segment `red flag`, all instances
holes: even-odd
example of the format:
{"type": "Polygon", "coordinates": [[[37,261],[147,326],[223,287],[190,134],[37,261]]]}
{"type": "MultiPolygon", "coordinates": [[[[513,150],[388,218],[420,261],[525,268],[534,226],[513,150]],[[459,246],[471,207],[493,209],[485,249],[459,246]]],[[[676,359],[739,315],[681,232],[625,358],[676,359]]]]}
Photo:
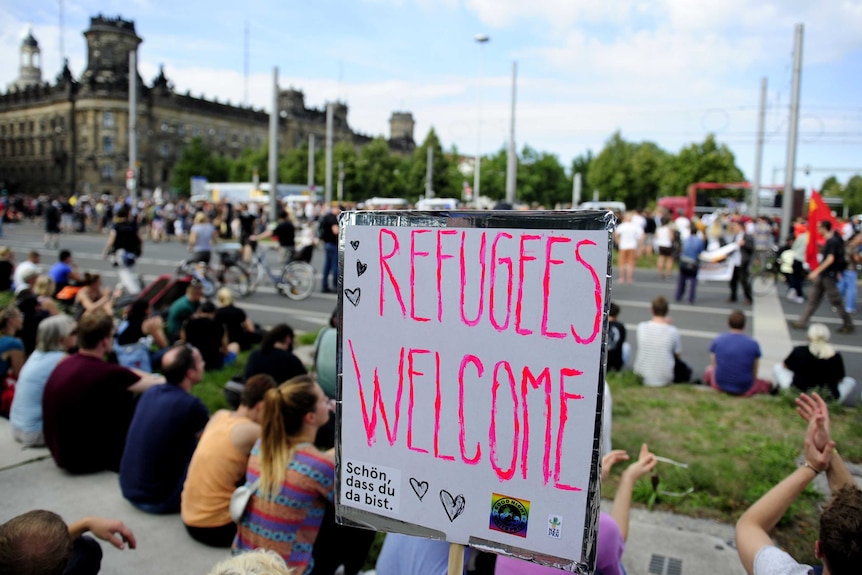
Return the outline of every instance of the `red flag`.
{"type": "Polygon", "coordinates": [[[819,222],[826,220],[831,222],[833,231],[837,230],[838,222],[832,214],[831,209],[824,202],[819,192],[813,191],[810,198],[808,208],[808,229],[809,237],[806,252],[806,260],[811,270],[814,270],[819,264],[817,256],[821,245],[826,241],[818,229],[819,222]]]}

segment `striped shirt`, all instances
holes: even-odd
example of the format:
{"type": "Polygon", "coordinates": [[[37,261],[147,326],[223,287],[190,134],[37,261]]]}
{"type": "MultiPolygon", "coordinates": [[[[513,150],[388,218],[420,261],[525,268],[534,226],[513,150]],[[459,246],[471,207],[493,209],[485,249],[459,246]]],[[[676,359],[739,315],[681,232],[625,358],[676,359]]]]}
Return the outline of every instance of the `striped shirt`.
{"type": "Polygon", "coordinates": [[[676,327],[668,324],[651,321],[639,323],[637,329],[637,355],[634,367],[634,371],[643,378],[644,385],[656,387],[668,385],[673,382],[674,366],[674,354],[680,354],[682,350],[680,335],[676,327]]]}
{"type": "MultiPolygon", "coordinates": [[[[272,550],[280,554],[296,575],[312,571],[312,550],[324,516],[326,501],[333,501],[334,463],[311,445],[305,445],[298,448],[289,463],[279,493],[272,499],[264,498],[258,490],[251,498],[240,522],[232,550],[234,555],[247,551],[260,548],[272,550]]],[[[259,479],[261,465],[260,456],[260,441],[258,441],[250,455],[246,477],[247,485],[259,479]]]]}

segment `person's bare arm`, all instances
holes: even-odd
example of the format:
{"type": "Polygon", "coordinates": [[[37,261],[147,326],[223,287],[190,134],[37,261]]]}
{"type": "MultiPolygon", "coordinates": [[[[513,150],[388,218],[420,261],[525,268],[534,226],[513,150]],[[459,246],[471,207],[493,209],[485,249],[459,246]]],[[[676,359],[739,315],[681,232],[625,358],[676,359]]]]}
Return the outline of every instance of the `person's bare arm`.
{"type": "Polygon", "coordinates": [[[655,468],[657,461],[654,454],[649,451],[648,446],[644,443],[641,447],[638,460],[630,465],[623,473],[618,486],[611,513],[620,530],[623,540],[627,539],[629,523],[629,513],[631,505],[632,494],[634,485],[639,478],[649,473],[655,468]]]}
{"type": "Polygon", "coordinates": [[[194,246],[197,239],[197,232],[193,229],[192,229],[189,234],[188,241],[188,250],[189,252],[193,251],[194,246]]]}
{"type": "Polygon", "coordinates": [[[116,237],[116,230],[112,229],[109,234],[109,237],[105,246],[102,254],[103,258],[107,257],[111,250],[114,244],[116,237]]]}
{"type": "Polygon", "coordinates": [[[754,381],[757,379],[759,367],[759,358],[758,358],[754,360],[753,366],[752,377],[752,381],[754,381]]]}
{"type": "MultiPolygon", "coordinates": [[[[716,357],[714,353],[710,353],[710,364],[713,369],[715,369],[717,365],[716,357]]],[[[755,368],[755,372],[756,374],[756,370],[755,368]]]]}
{"type": "Polygon", "coordinates": [[[819,265],[813,270],[808,274],[808,279],[815,279],[826,269],[834,262],[834,255],[830,253],[831,254],[826,255],[819,265]]]}
{"type": "Polygon", "coordinates": [[[144,321],[142,326],[142,330],[144,334],[152,336],[155,344],[161,349],[169,346],[164,331],[164,326],[162,318],[158,316],[154,316],[144,321]]]}
{"type": "Polygon", "coordinates": [[[167,382],[162,375],[153,374],[140,371],[141,370],[132,369],[132,371],[140,376],[139,380],[135,383],[127,388],[130,391],[134,393],[141,393],[154,386],[164,384],[167,382]]]}
{"type": "Polygon", "coordinates": [[[253,446],[260,436],[261,428],[259,424],[250,421],[235,426],[231,432],[230,436],[231,442],[239,451],[246,455],[250,454],[253,446]]]}
{"type": "Polygon", "coordinates": [[[83,518],[68,526],[70,536],[74,539],[88,532],[120,549],[124,549],[127,543],[130,549],[136,549],[136,541],[133,533],[122,521],[111,519],[91,516],[83,518]]]}
{"type": "Polygon", "coordinates": [[[14,373],[17,377],[25,361],[25,355],[23,350],[17,349],[15,350],[10,350],[6,355],[6,359],[10,365],[10,371],[14,373]]]}

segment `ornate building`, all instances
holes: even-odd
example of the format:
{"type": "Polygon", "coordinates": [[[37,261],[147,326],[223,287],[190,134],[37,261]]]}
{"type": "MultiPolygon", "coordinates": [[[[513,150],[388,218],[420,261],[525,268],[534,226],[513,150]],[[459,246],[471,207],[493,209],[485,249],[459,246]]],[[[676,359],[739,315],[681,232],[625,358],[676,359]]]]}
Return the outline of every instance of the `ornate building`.
{"type": "MultiPolygon", "coordinates": [[[[25,194],[124,194],[128,164],[129,54],[143,41],[135,32],[134,21],[99,16],[91,18],[90,27],[84,34],[87,45],[87,68],[76,81],[66,64],[53,83],[43,82],[38,41],[29,33],[21,43],[19,76],[0,97],[0,187],[25,194]]],[[[236,159],[245,148],[258,148],[267,142],[269,115],[263,111],[177,93],[162,71],[148,86],[135,72],[138,89],[137,129],[139,189],[169,188],[173,167],[184,145],[199,136],[216,153],[236,159]]],[[[325,142],[326,111],[307,107],[301,90],[282,90],[279,100],[279,148],[282,153],[307,143],[309,134],[315,134],[315,148],[322,148],[325,142]]],[[[390,120],[390,149],[407,154],[415,148],[412,113],[395,111],[390,120]]],[[[347,104],[334,103],[334,142],[351,142],[359,148],[373,138],[353,131],[349,125],[347,104]]]]}

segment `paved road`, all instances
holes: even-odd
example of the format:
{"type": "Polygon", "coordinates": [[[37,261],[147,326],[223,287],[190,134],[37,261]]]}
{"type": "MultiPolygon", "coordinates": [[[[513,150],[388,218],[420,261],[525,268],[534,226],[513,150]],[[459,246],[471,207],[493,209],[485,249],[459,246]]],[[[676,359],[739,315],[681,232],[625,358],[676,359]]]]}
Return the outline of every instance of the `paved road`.
{"type": "MultiPolygon", "coordinates": [[[[0,484],[7,489],[0,501],[0,521],[32,508],[51,508],[70,521],[88,513],[120,518],[133,528],[138,536],[139,550],[120,552],[106,546],[103,573],[143,574],[148,573],[206,573],[213,564],[226,556],[224,551],[206,548],[189,539],[176,516],[158,517],[139,512],[121,498],[115,474],[105,473],[76,478],[59,471],[47,457],[47,450],[22,450],[12,441],[6,420],[0,420],[0,484]]],[[[732,546],[733,526],[639,509],[633,511],[624,563],[628,574],[662,573],[736,575],[744,573],[732,546]]],[[[709,283],[700,285],[697,305],[671,304],[671,317],[682,333],[685,359],[700,373],[708,362],[708,343],[725,328],[726,316],[733,307],[726,303],[727,286],[709,283]]],[[[266,289],[240,302],[254,321],[268,325],[284,320],[299,330],[313,330],[325,324],[336,303],[334,295],[316,293],[304,302],[292,302],[266,289]]],[[[794,319],[802,307],[773,296],[756,299],[753,307],[746,310],[752,320],[746,328],[758,338],[764,350],[764,370],[784,357],[793,345],[802,344],[805,334],[788,330],[787,319],[794,319]]],[[[653,270],[636,270],[634,285],[614,285],[611,298],[622,308],[620,317],[633,335],[638,322],[650,318],[649,301],[658,294],[673,295],[674,283],[659,281],[653,270]]],[[[83,270],[100,271],[110,282],[117,274],[99,257],[106,238],[96,234],[76,234],[62,237],[61,246],[72,250],[83,270]]],[[[147,244],[138,269],[148,279],[162,273],[172,273],[177,263],[186,253],[182,245],[172,244],[147,244]]],[[[42,248],[40,230],[30,224],[5,227],[0,245],[10,245],[21,260],[29,249],[41,249],[44,264],[52,264],[57,251],[42,248]]],[[[850,374],[862,375],[862,324],[856,320],[857,333],[851,336],[836,335],[832,340],[842,352],[850,374]]],[[[836,328],[839,322],[824,303],[816,320],[836,328]]],[[[322,263],[322,252],[318,249],[312,262],[319,268],[322,263]]]]}

